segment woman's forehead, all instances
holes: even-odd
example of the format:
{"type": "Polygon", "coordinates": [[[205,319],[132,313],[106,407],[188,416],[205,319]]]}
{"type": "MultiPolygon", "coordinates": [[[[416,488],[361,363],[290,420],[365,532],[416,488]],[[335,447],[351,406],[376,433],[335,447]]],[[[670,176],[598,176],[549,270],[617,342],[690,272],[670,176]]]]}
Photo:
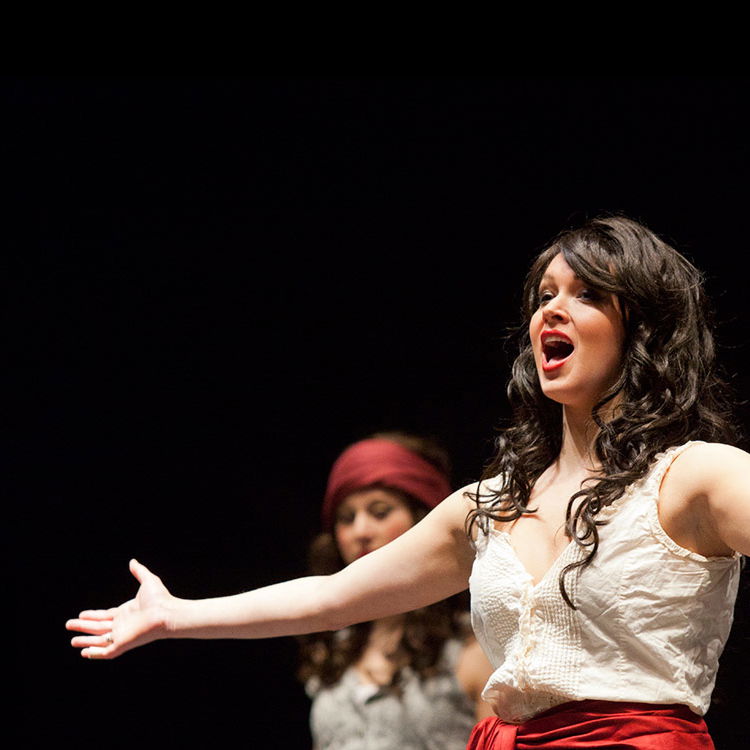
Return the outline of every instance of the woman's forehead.
{"type": "Polygon", "coordinates": [[[558,277],[565,277],[580,280],[579,276],[571,267],[562,253],[558,252],[549,262],[543,272],[541,277],[541,281],[552,279],[558,277]]]}

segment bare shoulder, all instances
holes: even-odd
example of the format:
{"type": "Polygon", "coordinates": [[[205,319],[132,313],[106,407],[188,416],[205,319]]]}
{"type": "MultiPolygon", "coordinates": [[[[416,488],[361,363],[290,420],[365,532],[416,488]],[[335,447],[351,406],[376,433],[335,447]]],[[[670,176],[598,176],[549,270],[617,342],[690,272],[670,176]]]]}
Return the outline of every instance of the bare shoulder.
{"type": "Polygon", "coordinates": [[[480,486],[480,482],[475,482],[464,486],[454,492],[439,505],[444,506],[461,519],[462,524],[464,522],[469,511],[476,506],[474,499],[480,486]]]}
{"type": "Polygon", "coordinates": [[[664,478],[659,495],[659,518],[665,530],[681,546],[707,556],[724,556],[736,551],[746,554],[750,547],[750,536],[747,532],[750,528],[750,495],[748,479],[750,475],[750,454],[736,447],[719,443],[697,443],[680,454],[673,462],[664,478]]]}
{"type": "Polygon", "coordinates": [[[389,544],[388,547],[396,550],[402,547],[410,547],[416,550],[422,550],[421,555],[428,550],[459,557],[464,566],[470,567],[473,561],[474,555],[469,538],[466,533],[466,522],[468,513],[472,506],[471,491],[475,485],[468,485],[455,491],[430,511],[426,517],[400,537],[389,544]]]}
{"type": "Polygon", "coordinates": [[[671,465],[664,483],[665,487],[672,486],[687,502],[692,498],[711,495],[716,489],[725,489],[733,483],[738,482],[746,484],[750,469],[750,454],[739,448],[724,443],[696,443],[680,454],[671,465]]]}

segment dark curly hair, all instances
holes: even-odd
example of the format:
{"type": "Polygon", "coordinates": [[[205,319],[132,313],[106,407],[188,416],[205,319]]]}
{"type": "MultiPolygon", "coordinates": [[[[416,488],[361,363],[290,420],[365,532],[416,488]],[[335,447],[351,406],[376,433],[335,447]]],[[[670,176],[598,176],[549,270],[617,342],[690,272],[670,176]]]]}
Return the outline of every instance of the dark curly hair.
{"type": "MultiPolygon", "coordinates": [[[[404,614],[404,627],[399,648],[412,670],[422,679],[434,675],[446,641],[453,638],[464,639],[471,633],[467,615],[469,597],[464,593],[404,614]]],[[[325,686],[335,684],[350,666],[357,662],[368,642],[372,624],[367,622],[348,627],[341,631],[317,633],[298,637],[300,652],[300,664],[297,677],[304,683],[313,678],[325,686]]],[[[383,432],[369,436],[393,441],[416,453],[436,467],[448,478],[451,471],[449,456],[436,441],[402,432],[383,432]]],[[[329,575],[343,568],[344,564],[332,533],[325,532],[318,535],[311,543],[308,554],[308,567],[310,575],[329,575]]],[[[386,486],[382,487],[401,498],[408,505],[416,524],[427,512],[425,505],[402,491],[386,486]]],[[[396,670],[391,687],[397,690],[401,670],[396,670]]]]}
{"type": "Polygon", "coordinates": [[[622,368],[618,379],[592,409],[592,419],[598,429],[593,448],[604,475],[590,480],[568,500],[565,532],[588,552],[580,561],[566,565],[559,577],[560,592],[569,606],[575,608],[565,589],[565,576],[590,564],[599,546],[597,513],[620,497],[628,486],[646,475],[657,453],[690,440],[737,442],[739,435],[732,418],[730,389],[717,370],[711,320],[700,272],[684,257],[642,224],[622,216],[591,219],[581,226],[561,233],[535,260],[527,276],[523,296],[522,323],[516,332],[519,346],[507,392],[513,412],[511,423],[496,439],[496,453],[481,478],[502,477],[502,486],[495,492],[479,490],[469,494],[476,504],[467,517],[467,532],[475,525],[485,531],[493,521],[507,522],[534,511],[527,506],[535,482],[560,454],[562,437],[562,406],[545,397],[540,387],[528,329],[530,319],[539,305],[539,283],[550,261],[559,253],[579,278],[592,288],[616,295],[622,312],[625,334],[622,368]],[[617,395],[617,408],[607,410],[617,395]]]}

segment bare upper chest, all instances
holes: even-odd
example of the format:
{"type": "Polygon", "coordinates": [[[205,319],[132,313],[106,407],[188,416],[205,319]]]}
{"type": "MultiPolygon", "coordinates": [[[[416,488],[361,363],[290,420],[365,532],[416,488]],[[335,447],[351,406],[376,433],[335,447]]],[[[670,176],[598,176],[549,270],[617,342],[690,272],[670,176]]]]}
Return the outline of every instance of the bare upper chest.
{"type": "Polygon", "coordinates": [[[566,530],[567,507],[572,496],[581,489],[580,480],[570,480],[562,482],[549,481],[543,476],[536,484],[532,492],[528,508],[535,512],[527,513],[511,522],[499,523],[495,526],[509,534],[512,546],[520,562],[537,584],[571,542],[566,530]]]}

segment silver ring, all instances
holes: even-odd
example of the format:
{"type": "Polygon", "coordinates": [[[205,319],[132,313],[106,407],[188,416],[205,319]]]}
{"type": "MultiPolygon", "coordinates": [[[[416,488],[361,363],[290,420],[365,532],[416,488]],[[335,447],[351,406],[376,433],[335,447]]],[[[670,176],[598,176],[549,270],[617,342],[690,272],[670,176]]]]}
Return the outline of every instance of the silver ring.
{"type": "Polygon", "coordinates": [[[113,643],[113,635],[111,631],[105,635],[105,639],[109,644],[113,643]]]}

